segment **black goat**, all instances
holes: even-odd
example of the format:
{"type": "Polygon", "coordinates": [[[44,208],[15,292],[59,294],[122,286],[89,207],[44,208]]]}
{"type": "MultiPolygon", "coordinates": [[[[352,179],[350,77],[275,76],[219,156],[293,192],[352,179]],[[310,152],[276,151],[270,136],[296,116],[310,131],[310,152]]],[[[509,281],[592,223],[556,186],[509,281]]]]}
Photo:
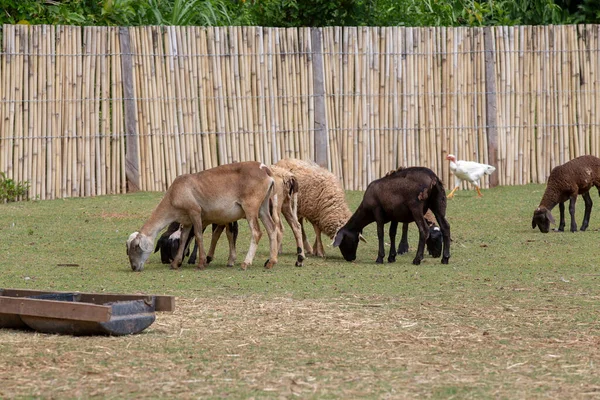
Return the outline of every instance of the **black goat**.
{"type": "MultiPolygon", "coordinates": [[[[409,223],[414,221],[418,226],[420,235],[417,253],[413,261],[414,265],[419,265],[422,260],[426,241],[429,235],[429,229],[424,217],[425,212],[429,209],[433,212],[440,226],[443,238],[443,253],[441,262],[446,265],[450,257],[450,226],[445,217],[446,207],[446,195],[442,183],[432,170],[422,167],[411,167],[402,169],[370,183],[366,190],[362,201],[357,210],[343,227],[337,232],[333,245],[339,248],[345,260],[350,261],[356,260],[356,252],[363,228],[373,222],[377,222],[377,230],[379,245],[377,263],[382,263],[385,255],[384,240],[384,225],[391,221],[409,223]]],[[[390,256],[392,260],[396,251],[394,243],[390,250],[390,256]]]]}
{"type": "MultiPolygon", "coordinates": [[[[432,257],[437,258],[441,256],[443,247],[443,235],[435,220],[435,217],[429,209],[424,217],[429,228],[429,235],[426,241],[426,245],[428,252],[432,257]]],[[[409,223],[403,223],[403,227],[401,240],[398,246],[397,253],[390,252],[388,259],[389,262],[394,262],[396,253],[400,255],[407,253],[409,249],[408,240],[408,231],[409,223]]],[[[395,237],[397,229],[397,222],[393,221],[390,224],[390,232],[389,232],[391,243],[391,247],[394,248],[395,242],[395,237]]]]}
{"type": "MultiPolygon", "coordinates": [[[[169,225],[167,229],[160,237],[157,242],[154,253],[160,250],[161,256],[161,262],[164,264],[170,264],[177,254],[180,242],[180,223],[174,222],[169,225]]],[[[220,225],[212,224],[212,234],[211,245],[207,257],[207,264],[212,261],[214,254],[216,243],[222,232],[225,227],[220,225]]],[[[227,225],[227,233],[230,244],[230,258],[229,265],[232,257],[231,250],[231,244],[235,250],[238,233],[238,223],[235,221],[227,225]]],[[[188,260],[188,264],[195,264],[197,256],[197,245],[194,241],[194,247],[188,260]]],[[[190,255],[189,246],[190,242],[194,237],[193,228],[188,238],[184,255],[190,255]]]]}

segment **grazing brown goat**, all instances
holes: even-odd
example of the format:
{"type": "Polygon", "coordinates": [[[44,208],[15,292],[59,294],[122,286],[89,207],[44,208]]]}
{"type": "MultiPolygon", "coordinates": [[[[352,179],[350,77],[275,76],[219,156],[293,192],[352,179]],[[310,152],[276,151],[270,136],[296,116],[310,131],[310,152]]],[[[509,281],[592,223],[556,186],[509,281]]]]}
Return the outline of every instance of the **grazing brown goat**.
{"type": "Polygon", "coordinates": [[[551,171],[544,194],[539,205],[534,212],[532,222],[532,228],[539,227],[541,232],[546,233],[550,231],[550,224],[555,222],[550,211],[558,204],[560,212],[560,220],[558,231],[564,231],[565,222],[564,207],[564,202],[569,199],[569,210],[571,218],[571,232],[577,232],[577,225],[575,219],[575,205],[578,194],[583,196],[585,205],[584,217],[580,230],[585,231],[588,227],[593,203],[588,191],[595,186],[600,191],[600,158],[589,155],[578,157],[562,165],[556,167],[551,171]]]}
{"type": "MultiPolygon", "coordinates": [[[[443,253],[441,262],[447,265],[450,255],[450,226],[445,217],[447,199],[444,188],[440,180],[432,170],[422,167],[412,167],[402,169],[370,183],[366,190],[362,201],[357,210],[348,221],[338,232],[333,243],[334,247],[339,246],[343,257],[348,261],[355,261],[358,244],[363,228],[373,222],[377,222],[377,230],[379,245],[377,263],[382,263],[385,255],[384,240],[384,224],[391,221],[407,223],[414,221],[418,226],[420,235],[417,252],[412,264],[418,265],[422,261],[426,241],[429,235],[429,228],[424,217],[425,210],[430,209],[436,217],[443,235],[443,253]]],[[[396,252],[392,245],[389,253],[396,252]]]]}
{"type": "Polygon", "coordinates": [[[224,225],[242,218],[247,218],[252,233],[250,246],[245,260],[242,266],[243,270],[252,263],[261,235],[258,219],[262,221],[269,237],[270,249],[270,257],[265,264],[265,268],[271,268],[277,261],[277,252],[278,248],[276,227],[269,211],[269,205],[274,185],[272,174],[267,166],[258,162],[239,162],[220,166],[194,174],[180,175],[174,180],[161,201],[139,232],[132,233],[127,241],[127,252],[131,267],[135,271],[141,271],[154,246],[154,241],[159,231],[175,220],[183,225],[178,252],[170,267],[177,270],[182,261],[185,244],[193,226],[199,250],[198,268],[203,269],[207,262],[202,239],[203,227],[211,224],[224,225]]]}

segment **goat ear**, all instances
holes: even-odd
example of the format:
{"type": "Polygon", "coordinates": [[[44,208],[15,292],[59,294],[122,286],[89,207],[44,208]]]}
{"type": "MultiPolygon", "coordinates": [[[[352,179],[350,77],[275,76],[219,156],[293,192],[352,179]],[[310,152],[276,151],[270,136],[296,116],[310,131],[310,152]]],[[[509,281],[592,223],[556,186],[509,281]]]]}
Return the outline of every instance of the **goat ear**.
{"type": "Polygon", "coordinates": [[[532,219],[532,229],[535,229],[536,227],[536,223],[534,219],[532,219]]]}
{"type": "Polygon", "coordinates": [[[147,252],[151,252],[153,248],[153,244],[152,240],[148,237],[144,235],[141,235],[139,243],[139,245],[142,251],[147,252]]]}
{"type": "Polygon", "coordinates": [[[336,235],[332,244],[333,247],[338,247],[341,243],[344,237],[344,232],[341,230],[339,230],[336,234],[336,235]]]}
{"type": "Polygon", "coordinates": [[[550,211],[548,211],[547,210],[546,215],[549,221],[553,224],[555,223],[555,221],[550,211]]]}
{"type": "Polygon", "coordinates": [[[363,234],[359,234],[359,240],[365,243],[367,243],[367,240],[361,235],[363,234]]]}

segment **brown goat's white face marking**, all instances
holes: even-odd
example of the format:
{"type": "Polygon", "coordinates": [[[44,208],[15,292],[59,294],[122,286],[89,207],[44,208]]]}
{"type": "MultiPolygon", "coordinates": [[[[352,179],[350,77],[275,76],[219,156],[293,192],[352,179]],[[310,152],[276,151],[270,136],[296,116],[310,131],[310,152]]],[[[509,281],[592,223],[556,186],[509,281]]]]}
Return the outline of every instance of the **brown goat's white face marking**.
{"type": "Polygon", "coordinates": [[[152,252],[153,248],[153,243],[151,239],[145,235],[138,232],[134,232],[129,237],[126,244],[127,246],[127,254],[129,258],[130,264],[133,271],[142,271],[144,264],[152,252]]]}

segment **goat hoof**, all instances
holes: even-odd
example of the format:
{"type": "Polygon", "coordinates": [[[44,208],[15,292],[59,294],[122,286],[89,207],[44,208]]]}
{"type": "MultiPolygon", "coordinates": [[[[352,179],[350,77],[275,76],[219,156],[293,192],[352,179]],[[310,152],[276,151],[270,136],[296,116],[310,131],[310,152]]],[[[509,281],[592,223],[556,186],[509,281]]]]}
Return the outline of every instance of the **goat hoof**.
{"type": "Polygon", "coordinates": [[[422,260],[418,257],[414,259],[412,263],[415,265],[420,265],[421,261],[422,260]]]}
{"type": "Polygon", "coordinates": [[[198,270],[204,270],[206,267],[206,265],[204,264],[200,264],[195,268],[198,270]]]}
{"type": "Polygon", "coordinates": [[[383,257],[379,257],[376,259],[376,263],[379,264],[383,264],[383,257]]]}
{"type": "Polygon", "coordinates": [[[268,259],[265,263],[264,266],[267,269],[271,269],[275,264],[275,262],[272,262],[272,261],[268,259]]]}
{"type": "Polygon", "coordinates": [[[441,261],[442,264],[448,264],[449,262],[449,257],[443,257],[441,261]]]}
{"type": "Polygon", "coordinates": [[[248,264],[245,262],[244,261],[241,265],[241,269],[245,271],[246,269],[247,271],[248,264]]]}
{"type": "Polygon", "coordinates": [[[408,246],[399,246],[397,250],[397,254],[401,255],[407,253],[409,249],[408,246]]]}
{"type": "Polygon", "coordinates": [[[207,256],[206,259],[206,264],[210,264],[213,259],[213,257],[209,256],[207,256]]]}
{"type": "Polygon", "coordinates": [[[396,257],[394,256],[389,256],[388,259],[388,263],[394,263],[396,261],[396,257]]]}
{"type": "Polygon", "coordinates": [[[234,266],[234,264],[227,264],[226,266],[229,268],[233,268],[234,266]]]}

